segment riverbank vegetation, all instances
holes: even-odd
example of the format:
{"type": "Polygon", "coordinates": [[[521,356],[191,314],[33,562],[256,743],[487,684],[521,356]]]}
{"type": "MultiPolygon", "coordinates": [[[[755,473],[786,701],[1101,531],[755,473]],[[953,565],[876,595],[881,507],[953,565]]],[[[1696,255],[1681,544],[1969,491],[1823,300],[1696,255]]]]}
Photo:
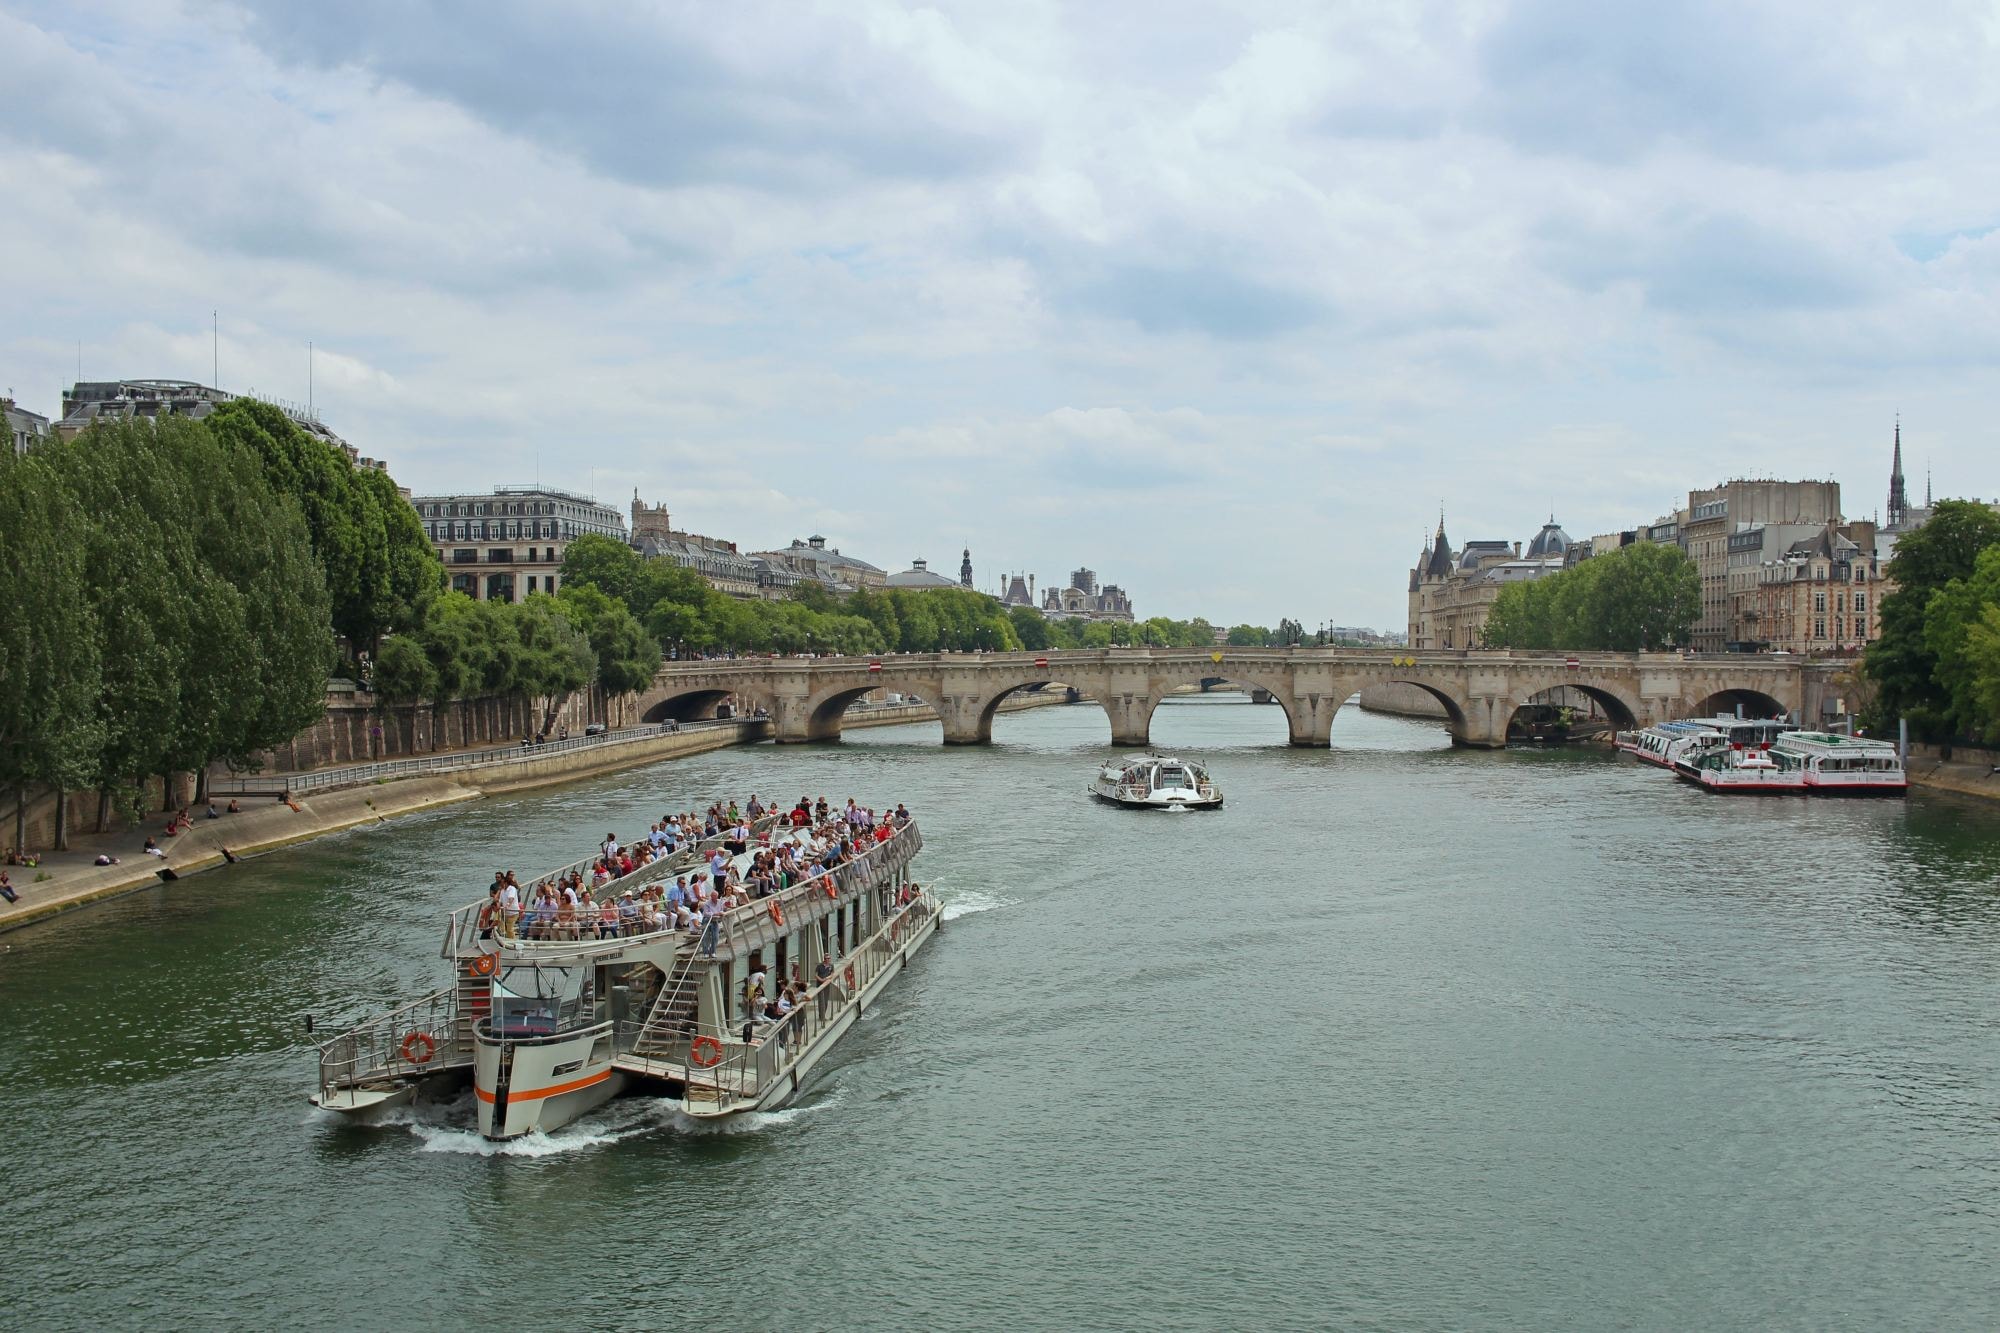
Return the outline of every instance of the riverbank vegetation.
{"type": "Polygon", "coordinates": [[[1875,693],[1863,717],[1870,729],[1882,734],[1904,719],[1914,735],[1923,740],[2000,742],[2000,513],[1977,501],[1939,501],[1927,523],[1900,538],[1884,575],[1895,587],[1880,603],[1880,635],[1864,652],[1863,673],[1875,693]]]}
{"type": "Polygon", "coordinates": [[[1591,558],[1555,574],[1503,586],[1493,602],[1483,630],[1486,647],[1555,650],[1656,651],[1687,644],[1700,610],[1700,577],[1691,559],[1678,546],[1639,543],[1591,558]]]}
{"type": "Polygon", "coordinates": [[[571,589],[591,588],[629,611],[646,632],[674,654],[831,652],[838,653],[1041,650],[1139,645],[1208,647],[1214,631],[1205,620],[1176,621],[1161,617],[1130,623],[1047,618],[1033,607],[1004,608],[993,596],[965,588],[865,589],[839,596],[814,583],[801,584],[788,599],[773,601],[737,599],[717,591],[693,571],[665,559],[648,559],[613,538],[592,534],[579,537],[568,546],[560,574],[565,597],[571,589]]]}

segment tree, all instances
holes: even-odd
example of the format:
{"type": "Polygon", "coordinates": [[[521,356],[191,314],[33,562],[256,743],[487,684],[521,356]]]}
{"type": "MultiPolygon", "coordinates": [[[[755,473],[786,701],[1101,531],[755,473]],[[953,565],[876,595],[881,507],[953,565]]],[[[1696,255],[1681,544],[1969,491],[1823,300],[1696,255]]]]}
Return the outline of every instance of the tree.
{"type": "Polygon", "coordinates": [[[1526,649],[1588,649],[1612,651],[1655,651],[1686,642],[1700,610],[1699,574],[1690,558],[1678,546],[1644,543],[1628,546],[1542,578],[1504,585],[1489,609],[1482,634],[1487,647],[1526,649]]]}
{"type": "Polygon", "coordinates": [[[1016,606],[1009,609],[1008,617],[1024,650],[1039,651],[1048,649],[1051,645],[1049,624],[1035,608],[1027,606],[1016,606]]]}
{"type": "Polygon", "coordinates": [[[1926,628],[1930,598],[1953,580],[1970,577],[1981,552],[2000,541],[2000,514],[1977,502],[1946,500],[1934,506],[1931,518],[1920,527],[1900,537],[1885,575],[1896,587],[1879,603],[1880,635],[1864,652],[1864,669],[1876,689],[1875,705],[1866,720],[1872,730],[1888,730],[1901,717],[1918,736],[1935,739],[1947,738],[1951,729],[1949,686],[1937,679],[1939,662],[1926,628]]]}
{"type": "Polygon", "coordinates": [[[1968,577],[1953,579],[1930,595],[1925,614],[1925,646],[1936,662],[1933,678],[1940,695],[1945,736],[1967,736],[1983,739],[2000,738],[2000,715],[1990,706],[1988,682],[1995,665],[1986,633],[1988,617],[2000,606],[2000,542],[1981,550],[1968,577]]]}
{"type": "Polygon", "coordinates": [[[1268,631],[1262,627],[1245,624],[1240,624],[1228,629],[1226,640],[1230,646],[1245,647],[1259,647],[1266,646],[1268,639],[1268,631]]]}
{"type": "Polygon", "coordinates": [[[647,688],[659,671],[662,657],[658,643],[650,638],[624,603],[587,584],[565,585],[557,599],[558,605],[585,636],[595,656],[595,677],[610,695],[622,695],[647,688]]]}
{"type": "MultiPolygon", "coordinates": [[[[100,636],[91,612],[84,511],[48,464],[44,450],[20,458],[9,448],[0,451],[0,605],[7,609],[0,617],[0,783],[15,791],[15,846],[25,844],[25,806],[28,789],[39,786],[63,793],[90,780],[103,733],[97,702],[101,684],[100,636]]],[[[62,820],[58,821],[58,846],[65,841],[62,820]]]]}

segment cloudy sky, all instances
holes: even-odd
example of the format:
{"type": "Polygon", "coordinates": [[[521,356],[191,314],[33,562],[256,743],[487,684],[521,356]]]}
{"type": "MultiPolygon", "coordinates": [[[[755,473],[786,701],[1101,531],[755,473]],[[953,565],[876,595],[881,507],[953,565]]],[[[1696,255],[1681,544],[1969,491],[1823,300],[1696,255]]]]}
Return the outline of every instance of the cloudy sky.
{"type": "Polygon", "coordinates": [[[1854,516],[1880,509],[1896,412],[1918,491],[1928,464],[1941,495],[2000,492],[2000,18],[1988,3],[1926,4],[1921,20],[1832,4],[968,4],[242,3],[0,0],[0,386],[49,413],[81,363],[85,377],[211,377],[210,310],[219,309],[222,386],[303,400],[310,340],[322,417],[418,492],[536,481],[669,502],[677,524],[760,548],[814,532],[891,570],[972,550],[983,587],[1011,568],[1053,579],[1080,563],[1129,588],[1141,614],[1401,626],[1407,565],[1443,506],[1452,538],[1528,539],[1551,509],[1574,536],[1641,523],[1726,475],[1835,476],[1854,516]]]}

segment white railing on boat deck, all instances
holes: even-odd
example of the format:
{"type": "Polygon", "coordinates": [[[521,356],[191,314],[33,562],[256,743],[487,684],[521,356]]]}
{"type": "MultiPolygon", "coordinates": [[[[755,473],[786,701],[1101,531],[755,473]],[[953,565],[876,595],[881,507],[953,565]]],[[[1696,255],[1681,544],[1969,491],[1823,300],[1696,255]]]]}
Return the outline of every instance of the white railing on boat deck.
{"type": "Polygon", "coordinates": [[[770,915],[773,905],[788,923],[801,911],[808,918],[814,915],[809,909],[819,897],[848,898],[854,890],[902,869],[923,846],[922,836],[914,822],[895,831],[889,839],[874,844],[835,867],[808,876],[766,898],[755,898],[721,915],[712,948],[704,936],[703,953],[740,954],[796,927],[779,923],[770,915]],[[827,894],[829,882],[836,892],[827,894]]]}
{"type": "MultiPolygon", "coordinates": [[[[657,880],[690,871],[705,861],[706,855],[728,840],[725,833],[681,845],[676,851],[635,868],[630,874],[605,881],[602,885],[587,884],[599,905],[607,893],[614,897],[629,888],[636,889],[657,880]]],[[[487,950],[480,948],[478,917],[486,904],[484,899],[451,912],[441,956],[449,959],[487,950]]],[[[541,885],[555,883],[573,872],[587,874],[601,856],[601,851],[534,878],[522,887],[524,902],[521,916],[533,905],[528,898],[541,885]]],[[[750,824],[753,846],[760,836],[771,834],[784,817],[778,814],[766,814],[750,824]]],[[[598,921],[594,911],[588,922],[579,917],[575,927],[583,938],[596,938],[598,921]]],[[[519,934],[519,921],[507,923],[519,934]]]]}
{"type": "Polygon", "coordinates": [[[457,983],[359,1025],[319,1046],[319,1084],[322,1094],[335,1088],[350,1088],[376,1080],[417,1076],[469,1063],[470,1055],[457,1049],[457,983]]]}
{"type": "MultiPolygon", "coordinates": [[[[833,978],[811,987],[790,1014],[778,1020],[743,1017],[729,1033],[708,1029],[661,1040],[658,1033],[643,1058],[674,1062],[686,1068],[683,1099],[689,1112],[718,1113],[757,1099],[802,1056],[813,1043],[859,1003],[859,996],[894,963],[914,933],[942,911],[932,892],[922,889],[908,905],[900,907],[881,929],[835,960],[833,978]],[[722,1060],[706,1069],[692,1063],[692,1046],[705,1038],[722,1044],[722,1060]],[[750,1041],[743,1040],[746,1023],[750,1029],[750,1041]]],[[[630,1020],[618,1043],[620,1049],[632,1049],[645,1022],[642,1018],[630,1020]]]]}

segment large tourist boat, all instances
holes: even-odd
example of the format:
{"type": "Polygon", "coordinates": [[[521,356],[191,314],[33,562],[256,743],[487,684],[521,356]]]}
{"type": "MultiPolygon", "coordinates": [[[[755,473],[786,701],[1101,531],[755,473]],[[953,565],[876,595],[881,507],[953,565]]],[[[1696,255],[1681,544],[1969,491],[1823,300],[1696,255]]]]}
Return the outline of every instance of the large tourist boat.
{"type": "MultiPolygon", "coordinates": [[[[923,842],[912,822],[834,866],[713,918],[698,934],[666,929],[611,934],[608,938],[528,938],[561,932],[495,930],[487,902],[450,912],[440,952],[453,971],[447,986],[320,1045],[315,1106],[363,1118],[418,1100],[452,1101],[472,1086],[479,1134],[498,1141],[557,1129],[630,1088],[672,1098],[689,1117],[714,1118],[782,1106],[941,925],[940,906],[931,892],[907,881],[905,870],[923,842]],[[750,980],[759,973],[804,979],[799,1000],[786,1016],[772,1020],[748,1011],[750,980]]],[[[652,864],[607,887],[617,894],[685,873],[716,845],[714,840],[652,864]]],[[[787,824],[766,818],[755,827],[761,845],[796,836],[787,824]]],[[[595,933],[588,921],[570,935],[595,933]]]]}
{"type": "Polygon", "coordinates": [[[1721,731],[1706,731],[1696,737],[1678,751],[1672,767],[1678,776],[1709,791],[1732,794],[1768,794],[1803,793],[1806,789],[1804,766],[1794,755],[1772,748],[1768,742],[1752,745],[1731,740],[1721,731]]]}
{"type": "Polygon", "coordinates": [[[1154,809],[1203,809],[1220,807],[1224,796],[1201,764],[1176,758],[1147,754],[1138,757],[1109,759],[1100,767],[1088,790],[1100,799],[1120,806],[1154,809]]]}
{"type": "Polygon", "coordinates": [[[1801,764],[1806,788],[1814,794],[1899,795],[1907,792],[1907,775],[1895,745],[1882,741],[1827,732],[1789,731],[1776,739],[1774,751],[1794,758],[1801,764]]]}

